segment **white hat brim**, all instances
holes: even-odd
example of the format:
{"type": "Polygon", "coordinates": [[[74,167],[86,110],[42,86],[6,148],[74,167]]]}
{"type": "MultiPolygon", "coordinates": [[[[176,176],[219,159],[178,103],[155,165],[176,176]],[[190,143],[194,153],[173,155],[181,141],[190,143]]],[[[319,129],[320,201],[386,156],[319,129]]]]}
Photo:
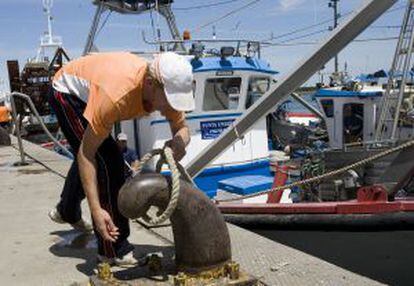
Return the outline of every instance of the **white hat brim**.
{"type": "Polygon", "coordinates": [[[164,89],[166,97],[168,102],[171,106],[174,109],[178,111],[191,111],[195,109],[195,102],[192,89],[191,91],[178,91],[174,88],[167,85],[164,85],[164,89]]]}

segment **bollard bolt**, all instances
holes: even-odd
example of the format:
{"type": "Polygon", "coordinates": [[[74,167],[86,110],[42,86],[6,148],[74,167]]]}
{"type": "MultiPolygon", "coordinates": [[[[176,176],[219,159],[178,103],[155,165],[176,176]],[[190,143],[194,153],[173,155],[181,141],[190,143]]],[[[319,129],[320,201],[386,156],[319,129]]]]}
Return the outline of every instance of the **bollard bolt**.
{"type": "Polygon", "coordinates": [[[228,275],[231,280],[235,280],[239,279],[240,269],[240,267],[238,263],[234,262],[229,262],[227,265],[227,271],[228,275]]]}
{"type": "Polygon", "coordinates": [[[100,280],[107,281],[113,278],[113,276],[110,265],[107,263],[100,263],[98,266],[98,277],[100,280]]]}
{"type": "Polygon", "coordinates": [[[187,282],[188,278],[186,274],[182,272],[179,272],[174,278],[174,286],[187,286],[187,282]]]}

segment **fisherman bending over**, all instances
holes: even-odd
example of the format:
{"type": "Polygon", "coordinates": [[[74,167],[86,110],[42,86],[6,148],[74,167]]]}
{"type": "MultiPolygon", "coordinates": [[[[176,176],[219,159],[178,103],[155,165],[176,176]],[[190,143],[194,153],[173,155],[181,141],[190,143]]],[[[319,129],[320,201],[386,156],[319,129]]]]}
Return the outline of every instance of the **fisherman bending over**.
{"type": "Polygon", "coordinates": [[[73,61],[64,66],[54,77],[52,90],[49,99],[58,119],[60,126],[75,154],[75,159],[68,173],[59,204],[48,214],[52,220],[59,223],[70,223],[73,227],[87,231],[91,226],[82,218],[80,204],[86,195],[94,224],[93,224],[98,243],[98,260],[126,267],[136,265],[137,262],[132,255],[133,247],[127,240],[130,233],[128,220],[121,215],[117,207],[118,192],[124,182],[124,163],[122,155],[115,141],[110,135],[114,123],[124,120],[145,116],[157,110],[169,120],[173,138],[166,143],[172,148],[175,159],[180,160],[185,154],[185,148],[190,140],[189,130],[186,124],[184,111],[194,110],[194,101],[192,91],[193,78],[191,64],[183,57],[170,52],[160,54],[150,65],[143,59],[133,54],[121,52],[88,55],[73,61]]]}

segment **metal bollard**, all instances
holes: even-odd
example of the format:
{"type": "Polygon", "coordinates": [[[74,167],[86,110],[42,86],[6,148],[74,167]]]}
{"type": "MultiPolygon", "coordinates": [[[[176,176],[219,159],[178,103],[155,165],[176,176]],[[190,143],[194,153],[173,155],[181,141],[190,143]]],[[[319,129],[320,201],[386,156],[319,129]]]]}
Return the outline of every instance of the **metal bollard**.
{"type": "MultiPolygon", "coordinates": [[[[195,273],[218,268],[231,261],[231,251],[230,238],[226,224],[220,212],[207,196],[182,179],[180,185],[180,193],[176,209],[170,218],[173,232],[175,247],[175,258],[178,270],[187,273],[195,273]]],[[[165,209],[169,201],[170,196],[169,189],[169,180],[160,174],[142,174],[131,179],[121,188],[118,199],[118,206],[120,211],[125,217],[133,219],[143,217],[151,206],[156,206],[160,209],[165,209]]]]}

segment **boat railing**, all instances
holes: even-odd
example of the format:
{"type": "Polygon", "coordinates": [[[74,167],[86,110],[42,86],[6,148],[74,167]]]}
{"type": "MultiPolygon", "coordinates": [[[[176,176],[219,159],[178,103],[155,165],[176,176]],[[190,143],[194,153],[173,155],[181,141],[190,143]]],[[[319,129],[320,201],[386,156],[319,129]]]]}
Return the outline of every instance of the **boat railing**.
{"type": "Polygon", "coordinates": [[[21,136],[20,127],[19,121],[17,115],[17,111],[15,102],[15,98],[20,98],[27,102],[32,113],[35,116],[46,135],[52,140],[54,144],[60,147],[64,153],[72,157],[72,153],[53,136],[48,129],[44,123],[35,106],[29,95],[23,93],[17,92],[13,92],[9,94],[12,111],[13,122],[15,127],[15,131],[18,142],[19,151],[21,160],[19,165],[26,165],[24,149],[21,136]]]}
{"type": "Polygon", "coordinates": [[[144,30],[142,32],[142,38],[145,43],[149,45],[153,45],[163,47],[170,45],[185,44],[198,44],[202,43],[217,44],[228,44],[233,43],[236,47],[236,54],[241,48],[245,48],[248,54],[257,54],[258,58],[260,58],[261,52],[261,46],[269,43],[261,41],[246,39],[213,39],[209,38],[191,39],[180,39],[158,40],[152,41],[146,38],[144,30]]]}

